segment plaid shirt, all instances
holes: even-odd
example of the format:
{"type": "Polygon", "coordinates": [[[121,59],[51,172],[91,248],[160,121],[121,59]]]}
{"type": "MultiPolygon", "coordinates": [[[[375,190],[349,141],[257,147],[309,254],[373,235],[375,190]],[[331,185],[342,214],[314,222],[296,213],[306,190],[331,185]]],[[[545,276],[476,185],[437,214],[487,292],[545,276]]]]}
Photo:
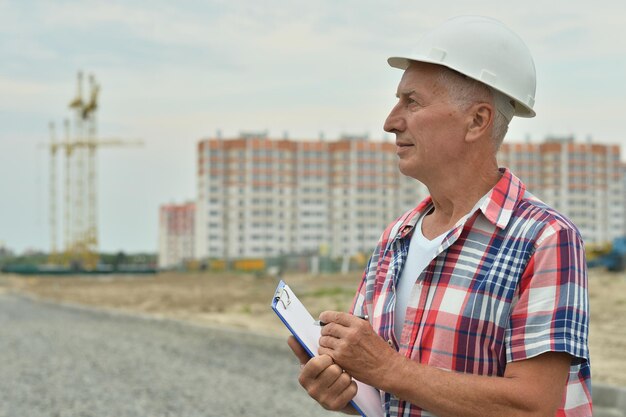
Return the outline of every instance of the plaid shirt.
{"type": "MultiPolygon", "coordinates": [[[[524,184],[507,169],[501,169],[502,177],[475,212],[455,225],[442,242],[436,256],[419,276],[412,291],[401,339],[397,341],[394,334],[395,289],[407,256],[412,231],[419,218],[432,204],[430,197],[391,224],[383,233],[367,267],[352,308],[353,314],[368,314],[375,331],[402,354],[420,363],[451,371],[492,376],[503,376],[508,362],[528,359],[549,351],[569,353],[573,358],[563,400],[557,416],[591,416],[591,388],[588,346],[588,301],[586,266],[583,243],[577,229],[570,221],[526,191],[524,184]]],[[[431,416],[431,414],[388,393],[381,393],[386,416],[431,416]]]]}

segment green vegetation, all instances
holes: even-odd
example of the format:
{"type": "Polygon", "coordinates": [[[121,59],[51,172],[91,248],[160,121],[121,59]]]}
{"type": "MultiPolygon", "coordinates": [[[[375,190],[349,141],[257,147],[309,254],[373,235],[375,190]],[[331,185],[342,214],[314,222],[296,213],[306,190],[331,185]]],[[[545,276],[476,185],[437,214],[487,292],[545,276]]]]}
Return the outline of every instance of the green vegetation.
{"type": "Polygon", "coordinates": [[[100,253],[100,261],[101,263],[114,266],[114,267],[122,265],[156,265],[157,259],[157,255],[153,253],[141,253],[129,254],[122,251],[115,253],[100,253]]]}
{"type": "Polygon", "coordinates": [[[3,267],[13,265],[23,265],[29,267],[35,267],[46,263],[48,259],[48,255],[44,253],[32,253],[34,254],[22,255],[17,256],[10,254],[5,255],[7,256],[0,256],[0,267],[3,267]]]}
{"type": "Polygon", "coordinates": [[[328,296],[331,297],[336,297],[345,296],[352,297],[354,294],[354,289],[345,288],[337,286],[332,286],[334,287],[329,287],[321,288],[312,292],[305,294],[305,296],[315,297],[316,298],[328,296]]]}
{"type": "MultiPolygon", "coordinates": [[[[101,253],[99,256],[99,263],[109,266],[115,269],[122,266],[126,267],[141,266],[152,266],[156,265],[157,259],[157,255],[153,253],[143,253],[127,254],[123,252],[115,253],[101,253]]],[[[4,268],[35,269],[40,266],[50,264],[50,257],[48,253],[38,252],[20,255],[15,255],[7,251],[0,251],[0,268],[4,268]]]]}

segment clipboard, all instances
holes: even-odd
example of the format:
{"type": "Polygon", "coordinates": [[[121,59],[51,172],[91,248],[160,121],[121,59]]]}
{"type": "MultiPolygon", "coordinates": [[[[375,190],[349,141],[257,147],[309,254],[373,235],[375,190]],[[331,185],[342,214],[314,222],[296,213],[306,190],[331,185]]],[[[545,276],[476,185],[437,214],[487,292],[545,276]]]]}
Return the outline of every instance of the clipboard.
{"type": "MultiPolygon", "coordinates": [[[[289,287],[285,282],[281,280],[278,285],[272,301],[272,308],[284,324],[303,347],[311,357],[318,356],[319,340],[321,333],[321,327],[314,324],[315,320],[289,287]]],[[[355,380],[358,388],[358,392],[351,402],[354,408],[364,417],[383,417],[384,413],[382,408],[380,392],[375,388],[359,381],[355,380]]]]}

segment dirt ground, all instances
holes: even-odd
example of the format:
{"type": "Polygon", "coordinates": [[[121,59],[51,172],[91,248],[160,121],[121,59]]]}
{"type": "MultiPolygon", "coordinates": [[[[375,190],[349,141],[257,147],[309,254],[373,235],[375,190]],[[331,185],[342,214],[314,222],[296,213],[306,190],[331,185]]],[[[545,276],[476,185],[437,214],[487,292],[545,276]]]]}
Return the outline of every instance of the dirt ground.
{"type": "MultiPolygon", "coordinates": [[[[13,291],[58,302],[75,303],[111,309],[139,312],[159,317],[173,318],[193,322],[201,325],[234,327],[261,333],[287,336],[287,331],[269,306],[278,281],[273,277],[258,277],[238,274],[177,273],[163,273],[153,276],[114,275],[110,276],[20,277],[13,275],[0,275],[0,292],[13,291]]],[[[589,279],[591,313],[590,346],[593,381],[626,386],[626,273],[616,274],[592,269],[589,279]]],[[[344,310],[349,308],[361,274],[320,276],[291,275],[284,278],[315,318],[322,311],[327,309],[344,310]]]]}

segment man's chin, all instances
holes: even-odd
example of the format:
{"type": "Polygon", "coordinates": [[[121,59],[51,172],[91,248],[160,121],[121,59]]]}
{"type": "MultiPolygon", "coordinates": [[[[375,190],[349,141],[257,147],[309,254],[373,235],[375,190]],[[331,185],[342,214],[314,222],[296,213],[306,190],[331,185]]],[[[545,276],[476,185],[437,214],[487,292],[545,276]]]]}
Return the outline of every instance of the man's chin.
{"type": "Polygon", "coordinates": [[[404,175],[409,177],[416,178],[417,170],[415,164],[410,162],[406,160],[400,159],[398,162],[398,168],[400,172],[404,175]]]}

